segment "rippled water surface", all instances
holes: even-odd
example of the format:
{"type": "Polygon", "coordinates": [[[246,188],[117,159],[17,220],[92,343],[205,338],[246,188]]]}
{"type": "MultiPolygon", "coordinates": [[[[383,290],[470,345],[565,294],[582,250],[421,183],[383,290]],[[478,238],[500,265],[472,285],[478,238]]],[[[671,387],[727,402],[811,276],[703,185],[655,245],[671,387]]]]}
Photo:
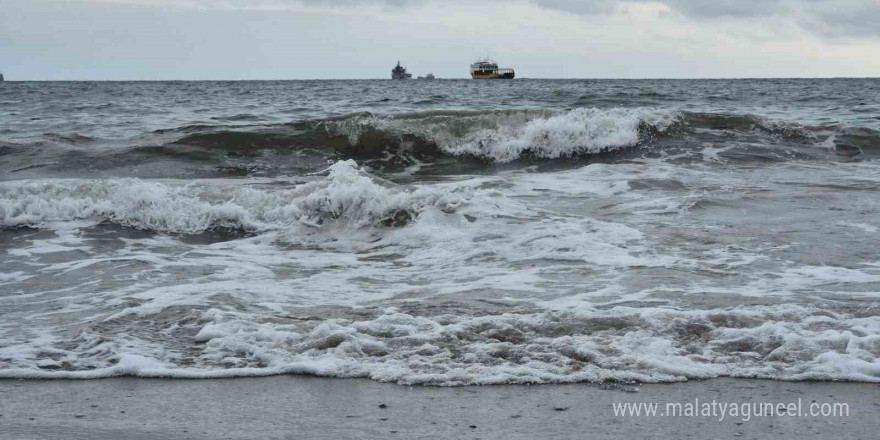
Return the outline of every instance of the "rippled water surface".
{"type": "Polygon", "coordinates": [[[0,377],[92,378],[115,375],[213,377],[302,373],[421,384],[547,383],[581,381],[669,381],[726,376],[792,380],[829,379],[880,383],[880,80],[515,80],[67,83],[0,83],[0,377]]]}

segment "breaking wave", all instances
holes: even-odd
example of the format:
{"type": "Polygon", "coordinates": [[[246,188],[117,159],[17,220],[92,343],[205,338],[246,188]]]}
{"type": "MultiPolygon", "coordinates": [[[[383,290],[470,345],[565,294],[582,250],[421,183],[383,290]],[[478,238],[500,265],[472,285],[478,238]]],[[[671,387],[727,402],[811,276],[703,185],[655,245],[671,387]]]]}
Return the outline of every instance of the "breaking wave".
{"type": "Polygon", "coordinates": [[[353,159],[373,170],[398,172],[415,165],[444,163],[464,165],[476,170],[485,165],[565,159],[604,160],[664,150],[671,155],[693,152],[698,145],[709,143],[729,145],[734,141],[744,153],[735,155],[735,161],[770,158],[775,161],[822,156],[823,151],[850,158],[871,159],[880,152],[880,131],[861,127],[813,127],[746,114],[685,113],[647,108],[577,108],[569,110],[442,111],[396,114],[357,113],[333,118],[313,119],[286,124],[233,126],[192,125],[154,132],[123,141],[86,138],[78,135],[45,135],[43,140],[30,143],[0,143],[0,154],[5,160],[5,172],[66,173],[79,169],[110,170],[110,176],[142,166],[143,175],[155,177],[266,176],[301,174],[319,171],[330,161],[353,159]],[[776,151],[754,153],[754,148],[776,151]]]}
{"type": "Polygon", "coordinates": [[[364,144],[364,138],[378,131],[387,136],[403,137],[407,135],[434,145],[445,154],[457,156],[471,156],[495,162],[507,162],[526,157],[550,159],[597,153],[636,145],[645,140],[652,133],[662,133],[678,120],[676,113],[642,109],[613,109],[579,108],[561,113],[544,111],[478,112],[435,112],[390,116],[364,115],[317,122],[314,126],[323,128],[330,133],[344,135],[351,145],[364,144]]]}
{"type": "MultiPolygon", "coordinates": [[[[0,349],[0,377],[67,378],[93,378],[123,375],[190,378],[256,376],[294,373],[336,377],[362,377],[403,384],[446,385],[594,382],[671,382],[724,376],[789,380],[844,380],[880,382],[880,322],[876,316],[832,312],[794,305],[679,311],[669,309],[617,307],[611,310],[553,311],[532,314],[415,316],[393,308],[368,319],[335,319],[315,322],[277,319],[259,323],[234,313],[212,310],[199,316],[190,316],[169,337],[187,337],[199,352],[194,364],[178,365],[174,357],[151,357],[166,350],[149,350],[150,344],[143,340],[144,351],[131,351],[130,343],[108,340],[86,331],[77,338],[78,344],[91,348],[87,357],[55,350],[52,359],[38,360],[39,349],[18,353],[15,358],[5,358],[0,349]]],[[[10,353],[18,349],[13,346],[4,350],[10,353]]]]}
{"type": "Polygon", "coordinates": [[[211,229],[265,230],[288,227],[292,225],[319,226],[327,222],[344,223],[346,227],[357,228],[372,225],[400,226],[430,208],[452,210],[464,200],[461,195],[423,189],[408,189],[379,181],[358,168],[354,161],[340,161],[328,168],[326,178],[304,183],[289,189],[267,191],[259,188],[219,183],[178,185],[136,179],[17,181],[0,183],[0,227],[40,226],[48,223],[90,220],[161,232],[198,233],[211,229]]]}
{"type": "Polygon", "coordinates": [[[869,80],[625,81],[570,81],[389,83],[368,81],[212,83],[20,83],[0,106],[0,182],[0,378],[226,377],[304,374],[429,385],[595,382],[668,382],[719,377],[880,382],[880,233],[876,224],[880,163],[880,123],[872,97],[879,85],[869,80]]]}

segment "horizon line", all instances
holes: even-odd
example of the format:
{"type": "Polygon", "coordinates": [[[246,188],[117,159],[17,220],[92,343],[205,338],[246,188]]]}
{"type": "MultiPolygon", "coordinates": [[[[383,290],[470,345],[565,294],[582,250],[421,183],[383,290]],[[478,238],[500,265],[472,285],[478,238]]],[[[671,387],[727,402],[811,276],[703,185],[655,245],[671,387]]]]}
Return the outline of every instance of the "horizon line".
{"type": "MultiPolygon", "coordinates": [[[[10,79],[6,78],[4,82],[245,82],[250,81],[259,82],[282,81],[383,81],[406,82],[419,82],[419,78],[414,78],[407,80],[396,80],[388,78],[272,78],[250,79],[112,79],[10,79]]],[[[502,82],[520,80],[759,80],[782,79],[880,79],[880,76],[836,76],[820,77],[806,76],[802,77],[792,76],[757,76],[753,77],[561,77],[557,78],[545,77],[520,77],[502,82]]],[[[468,77],[437,77],[432,80],[461,80],[480,81],[468,77]]]]}

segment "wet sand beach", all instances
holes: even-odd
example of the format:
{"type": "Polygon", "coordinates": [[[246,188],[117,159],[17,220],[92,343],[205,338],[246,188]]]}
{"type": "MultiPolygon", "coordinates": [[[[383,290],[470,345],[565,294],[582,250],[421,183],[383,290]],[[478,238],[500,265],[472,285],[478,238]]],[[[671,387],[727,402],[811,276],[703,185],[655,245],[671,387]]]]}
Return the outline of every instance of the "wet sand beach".
{"type": "Polygon", "coordinates": [[[874,438],[880,427],[876,412],[880,402],[880,386],[873,384],[818,382],[792,382],[734,379],[719,379],[671,384],[651,384],[634,387],[601,387],[585,384],[538,386],[409,387],[360,379],[343,380],[296,376],[279,376],[260,378],[181,380],[122,378],[81,381],[55,380],[0,380],[0,439],[362,439],[385,438],[418,439],[630,439],[634,438],[757,439],[767,438],[786,439],[819,438],[852,439],[874,438]],[[693,402],[697,397],[702,402],[791,402],[848,403],[850,417],[752,417],[750,421],[727,417],[722,422],[713,417],[615,417],[611,403],[661,402],[693,402]]]}

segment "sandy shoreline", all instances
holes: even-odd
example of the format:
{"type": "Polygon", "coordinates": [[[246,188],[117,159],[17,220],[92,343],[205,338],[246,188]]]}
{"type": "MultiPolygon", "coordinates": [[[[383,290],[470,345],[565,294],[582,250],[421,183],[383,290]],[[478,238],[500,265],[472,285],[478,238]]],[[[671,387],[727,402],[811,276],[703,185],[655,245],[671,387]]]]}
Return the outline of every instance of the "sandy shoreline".
{"type": "Polygon", "coordinates": [[[873,384],[817,382],[787,382],[735,379],[720,379],[663,385],[641,385],[637,391],[581,384],[567,385],[457,387],[409,387],[358,379],[349,380],[293,376],[280,377],[192,380],[117,378],[85,381],[53,380],[0,380],[0,439],[252,439],[428,438],[517,439],[542,438],[566,439],[677,438],[792,438],[814,437],[842,439],[873,438],[880,429],[880,386],[873,384]],[[702,402],[791,402],[848,403],[850,417],[752,417],[750,421],[728,417],[721,421],[714,417],[614,417],[612,402],[693,402],[696,397],[702,402]]]}

